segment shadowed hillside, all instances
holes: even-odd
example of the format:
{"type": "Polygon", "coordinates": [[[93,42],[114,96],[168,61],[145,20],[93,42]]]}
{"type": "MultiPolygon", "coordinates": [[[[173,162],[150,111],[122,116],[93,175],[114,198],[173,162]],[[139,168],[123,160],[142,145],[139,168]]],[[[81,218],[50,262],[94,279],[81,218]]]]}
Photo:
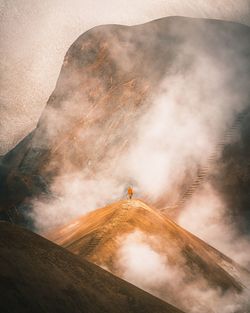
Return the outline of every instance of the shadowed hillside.
{"type": "Polygon", "coordinates": [[[2,222],[0,222],[0,291],[1,295],[0,308],[1,313],[46,313],[77,313],[105,313],[142,313],[146,312],[151,313],[182,313],[179,310],[148,294],[112,275],[98,267],[84,260],[81,261],[69,252],[41,237],[24,229],[2,222]]]}

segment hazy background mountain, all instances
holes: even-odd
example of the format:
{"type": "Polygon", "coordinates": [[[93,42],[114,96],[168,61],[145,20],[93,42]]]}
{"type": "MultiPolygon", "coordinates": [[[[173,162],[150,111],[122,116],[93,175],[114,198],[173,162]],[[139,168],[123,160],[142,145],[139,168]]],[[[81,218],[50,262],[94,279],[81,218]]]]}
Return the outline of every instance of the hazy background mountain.
{"type": "Polygon", "coordinates": [[[250,31],[248,26],[235,23],[215,20],[169,17],[133,27],[114,25],[99,26],[83,34],[72,44],[65,57],[56,87],[52,94],[35,130],[2,159],[0,170],[1,178],[0,208],[16,221],[21,215],[31,218],[37,230],[50,228],[123,197],[128,184],[133,184],[136,194],[167,213],[173,215],[176,221],[189,230],[242,264],[249,265],[249,176],[249,121],[250,31]],[[207,178],[200,187],[205,170],[207,178]],[[186,203],[180,203],[184,196],[186,203]]]}
{"type": "Polygon", "coordinates": [[[142,23],[154,19],[166,16],[177,15],[196,17],[215,18],[250,24],[250,5],[249,0],[241,0],[237,1],[229,0],[218,1],[210,0],[177,0],[161,1],[150,0],[144,1],[140,0],[132,1],[115,0],[103,1],[80,0],[66,1],[55,0],[51,1],[0,0],[0,64],[1,78],[0,85],[1,89],[0,104],[0,155],[5,153],[34,128],[49,96],[54,88],[65,53],[72,42],[82,33],[88,29],[100,24],[116,23],[130,25],[142,23]]]}

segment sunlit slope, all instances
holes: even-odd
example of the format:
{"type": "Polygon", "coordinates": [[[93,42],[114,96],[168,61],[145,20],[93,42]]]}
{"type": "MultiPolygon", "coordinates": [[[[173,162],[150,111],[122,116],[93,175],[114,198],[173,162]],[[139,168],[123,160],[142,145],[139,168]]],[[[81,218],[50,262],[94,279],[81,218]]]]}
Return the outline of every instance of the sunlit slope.
{"type": "Polygon", "coordinates": [[[201,274],[212,286],[220,287],[224,290],[229,289],[233,289],[237,291],[241,291],[243,287],[240,281],[240,277],[245,271],[227,257],[218,251],[176,224],[164,215],[139,200],[124,200],[92,212],[53,232],[48,235],[49,239],[64,247],[83,258],[87,258],[95,263],[106,267],[112,272],[119,274],[119,270],[116,266],[117,253],[121,244],[121,238],[137,230],[149,236],[154,236],[158,239],[158,243],[152,244],[154,248],[159,254],[167,256],[170,263],[181,266],[185,264],[191,278],[201,274]]]}

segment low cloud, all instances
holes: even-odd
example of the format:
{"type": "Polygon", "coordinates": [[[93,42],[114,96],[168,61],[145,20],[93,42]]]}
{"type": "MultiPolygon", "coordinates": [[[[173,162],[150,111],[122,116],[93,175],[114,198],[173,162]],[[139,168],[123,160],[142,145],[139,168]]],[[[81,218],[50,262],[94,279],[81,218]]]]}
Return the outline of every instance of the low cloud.
{"type": "MultiPolygon", "coordinates": [[[[175,265],[170,261],[168,256],[159,251],[159,246],[168,244],[162,242],[162,239],[156,236],[150,236],[140,231],[136,231],[119,239],[121,244],[117,254],[117,261],[115,265],[118,269],[119,274],[122,278],[176,306],[188,312],[195,313],[212,313],[216,312],[225,313],[246,312],[250,309],[249,296],[249,292],[247,289],[241,294],[237,294],[232,291],[223,292],[220,288],[211,288],[203,277],[196,273],[195,278],[193,278],[183,256],[175,265]]],[[[172,252],[176,257],[182,255],[178,247],[172,247],[172,252]]]]}
{"type": "Polygon", "coordinates": [[[54,182],[52,191],[53,195],[51,198],[45,197],[40,197],[37,199],[33,199],[33,209],[30,214],[35,223],[35,226],[39,232],[42,232],[57,226],[65,224],[70,220],[77,216],[86,214],[87,212],[92,211],[105,205],[110,202],[111,203],[119,199],[119,196],[124,193],[123,186],[117,186],[117,183],[111,180],[107,180],[102,178],[91,179],[87,179],[84,174],[77,173],[76,175],[58,176],[55,182],[54,182]]]}
{"type": "MultiPolygon", "coordinates": [[[[44,142],[52,152],[52,159],[48,166],[59,169],[57,177],[52,181],[51,190],[54,196],[50,199],[37,198],[33,202],[33,217],[38,230],[49,228],[66,223],[71,219],[124,197],[124,191],[129,184],[133,184],[136,198],[148,199],[153,204],[163,197],[162,207],[178,203],[185,189],[195,180],[200,166],[207,166],[209,157],[216,151],[215,160],[220,157],[223,147],[219,145],[232,126],[239,113],[245,110],[248,104],[249,89],[247,68],[249,63],[245,52],[249,48],[243,40],[239,51],[237,38],[230,35],[225,26],[218,27],[218,38],[213,27],[211,31],[206,22],[199,24],[199,29],[193,26],[186,34],[182,24],[172,21],[169,25],[170,35],[179,40],[182,44],[161,46],[162,40],[148,30],[140,32],[140,44],[145,43],[150,63],[148,72],[137,72],[127,73],[126,69],[137,69],[142,52],[138,48],[138,38],[126,27],[120,30],[119,36],[113,36],[109,29],[98,28],[89,42],[82,41],[74,43],[74,49],[68,52],[55,94],[55,101],[43,116],[43,127],[37,133],[35,145],[41,145],[44,134],[48,136],[44,142]],[[79,64],[85,64],[86,56],[91,56],[90,70],[93,62],[104,55],[106,59],[102,69],[106,76],[92,75],[91,71],[79,72],[79,64]],[[153,38],[169,60],[160,55],[159,60],[155,60],[155,50],[153,38]],[[54,145],[54,139],[59,132],[65,133],[67,144],[63,141],[54,145]],[[149,86],[156,86],[144,99],[140,92],[149,86]],[[111,78],[120,71],[124,75],[131,75],[130,80],[117,78],[111,78]],[[108,73],[106,64],[113,65],[116,71],[108,73]],[[138,105],[135,101],[139,93],[143,100],[138,105]],[[108,40],[112,41],[111,49],[107,44],[108,40]],[[230,41],[231,49],[226,46],[230,41]],[[60,154],[58,147],[63,147],[60,154]],[[143,77],[134,75],[140,73],[143,77]],[[161,75],[161,79],[155,80],[161,75]]],[[[243,249],[249,251],[249,237],[242,237],[230,218],[225,218],[230,214],[220,196],[208,186],[206,192],[197,191],[197,197],[193,203],[184,208],[178,221],[181,225],[244,265],[250,264],[246,253],[240,251],[243,249]],[[203,200],[198,200],[200,192],[203,200]]],[[[234,135],[228,137],[226,144],[239,136],[238,129],[234,129],[234,135]]],[[[213,164],[209,170],[214,171],[213,164]]]]}
{"type": "Polygon", "coordinates": [[[250,268],[250,237],[246,235],[243,236],[238,229],[238,226],[235,221],[233,216],[228,211],[218,192],[208,183],[206,183],[200,189],[188,202],[178,219],[178,224],[216,248],[223,253],[247,268],[250,268]]]}

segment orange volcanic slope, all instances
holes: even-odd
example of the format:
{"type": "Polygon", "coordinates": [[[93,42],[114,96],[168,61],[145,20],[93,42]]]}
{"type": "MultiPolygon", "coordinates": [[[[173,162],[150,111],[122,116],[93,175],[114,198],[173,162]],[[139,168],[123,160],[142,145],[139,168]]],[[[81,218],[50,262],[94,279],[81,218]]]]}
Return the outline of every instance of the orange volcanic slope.
{"type": "Polygon", "coordinates": [[[156,236],[158,241],[153,248],[160,254],[168,256],[168,261],[172,264],[183,266],[183,259],[189,273],[189,276],[193,278],[197,275],[202,275],[208,282],[212,286],[220,287],[224,290],[229,289],[233,289],[237,291],[241,291],[243,287],[240,281],[243,274],[244,270],[230,259],[189,232],[183,229],[168,218],[139,200],[124,200],[92,212],[81,218],[75,220],[70,224],[56,230],[52,233],[48,234],[49,239],[66,248],[72,252],[95,263],[107,267],[110,271],[119,275],[119,271],[116,267],[117,252],[120,246],[122,237],[132,233],[134,231],[139,230],[147,236],[156,236]]]}
{"type": "Polygon", "coordinates": [[[114,274],[161,298],[185,311],[192,312],[227,312],[226,306],[239,305],[239,312],[244,312],[249,306],[248,302],[243,303],[241,299],[247,299],[248,286],[250,281],[250,274],[229,258],[176,224],[167,217],[139,200],[123,200],[92,212],[48,234],[48,238],[84,259],[86,259],[107,269],[114,274]]]}

